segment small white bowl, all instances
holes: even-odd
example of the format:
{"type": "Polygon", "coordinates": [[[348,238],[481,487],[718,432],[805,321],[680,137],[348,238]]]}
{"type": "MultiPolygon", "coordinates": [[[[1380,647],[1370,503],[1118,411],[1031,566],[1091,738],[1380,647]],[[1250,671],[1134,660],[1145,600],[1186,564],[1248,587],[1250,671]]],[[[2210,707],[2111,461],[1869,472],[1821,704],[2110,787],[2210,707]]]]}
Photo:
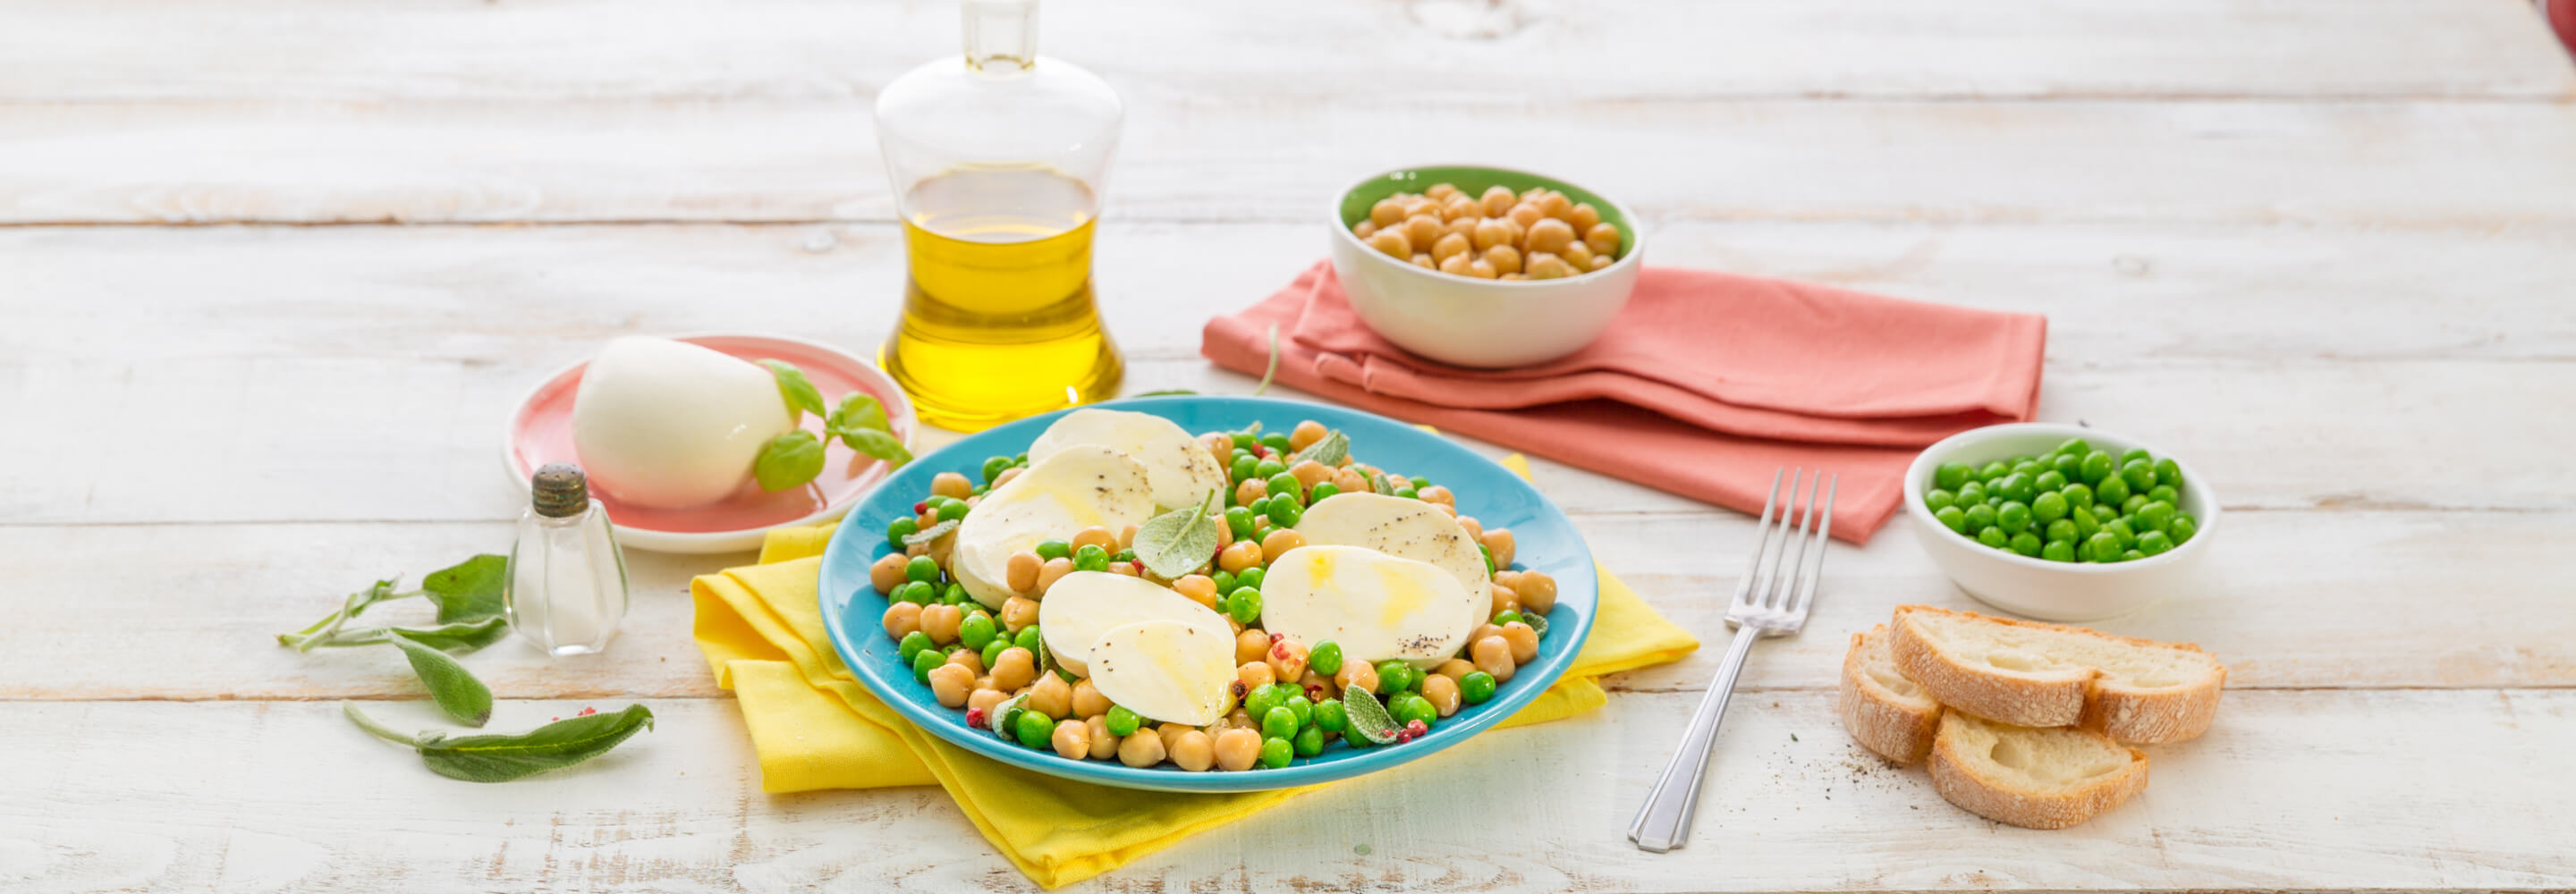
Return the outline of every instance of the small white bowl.
{"type": "Polygon", "coordinates": [[[1502,168],[1445,165],[1402,169],[1369,177],[1337,197],[1327,212],[1333,268],[1355,312],[1370,327],[1400,347],[1432,359],[1459,366],[1489,368],[1529,365],[1571,354],[1598,338],[1628,301],[1642,265],[1643,235],[1633,212],[1599,194],[1552,177],[1502,168]],[[1555,280],[1484,280],[1429,270],[1372,249],[1351,231],[1378,200],[1398,191],[1419,192],[1446,181],[1473,195],[1498,184],[1518,191],[1540,186],[1561,191],[1577,202],[1589,202],[1624,234],[1621,252],[1609,268],[1555,280]]]}
{"type": "Polygon", "coordinates": [[[2192,587],[2220,522],[2220,504],[2203,477],[2178,456],[2141,441],[2092,428],[2042,423],[1994,425],[1957,434],[1926,448],[1906,470],[1904,501],[1922,547],[1947,577],[1974,598],[2007,611],[2050,621],[2088,621],[2122,615],[2166,595],[2192,587]],[[1938,466],[1961,461],[1976,466],[2017,456],[2045,454],[2069,439],[2080,437],[2115,456],[2132,449],[2144,449],[2159,459],[2173,459],[2183,474],[2179,508],[2197,518],[2197,528],[2190,540],[2165,553],[2132,561],[2105,564],[2052,562],[1991,548],[1943,526],[1923,500],[1938,466]]]}

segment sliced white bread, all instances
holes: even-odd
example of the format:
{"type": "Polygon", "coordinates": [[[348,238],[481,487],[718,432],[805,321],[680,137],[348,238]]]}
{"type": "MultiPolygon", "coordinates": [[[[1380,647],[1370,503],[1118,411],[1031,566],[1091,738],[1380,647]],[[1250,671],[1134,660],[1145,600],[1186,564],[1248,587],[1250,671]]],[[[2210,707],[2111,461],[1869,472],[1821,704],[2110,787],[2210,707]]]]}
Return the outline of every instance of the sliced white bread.
{"type": "Polygon", "coordinates": [[[1936,790],[1954,805],[1991,820],[2033,829],[2056,829],[2077,825],[2122,803],[2144,788],[2149,777],[2147,756],[2091,731],[2068,728],[2029,728],[1998,724],[1953,711],[1943,714],[1928,767],[1936,790]]]}
{"type": "Polygon", "coordinates": [[[1896,668],[1890,646],[1890,630],[1883,624],[1854,635],[1840,675],[1838,706],[1843,725],[1858,744],[1883,757],[1901,764],[1919,763],[1930,750],[1943,707],[1896,668]]]}
{"type": "Polygon", "coordinates": [[[2191,739],[2205,731],[2215,716],[2226,669],[2196,646],[2114,636],[2083,628],[1997,618],[1924,606],[1901,606],[1893,615],[1891,649],[1897,668],[1944,706],[2010,725],[2034,727],[2081,726],[2126,743],[2161,743],[2191,739]]]}

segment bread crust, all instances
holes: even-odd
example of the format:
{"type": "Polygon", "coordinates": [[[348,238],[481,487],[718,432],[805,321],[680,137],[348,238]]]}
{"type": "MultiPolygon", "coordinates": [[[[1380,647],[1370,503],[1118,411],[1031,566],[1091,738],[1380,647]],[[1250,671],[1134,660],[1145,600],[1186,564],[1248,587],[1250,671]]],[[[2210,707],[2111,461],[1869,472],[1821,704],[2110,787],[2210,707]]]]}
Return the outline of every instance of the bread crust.
{"type": "Polygon", "coordinates": [[[1895,609],[1890,647],[1899,669],[1945,706],[2006,724],[2031,727],[2078,726],[2127,743],[2162,743],[2186,740],[2204,733],[2214,719],[2227,671],[2212,659],[2213,674],[2188,686],[2141,689],[2102,679],[2099,669],[2086,667],[2034,675],[2003,673],[1985,665],[1961,661],[1942,652],[1912,619],[1927,615],[1965,618],[1985,623],[2070,633],[2143,648],[2207,653],[2194,644],[2164,642],[2111,635],[2079,627],[1997,617],[1908,604],[1895,609]]]}
{"type": "Polygon", "coordinates": [[[2032,829],[2070,828],[2123,803],[2147,786],[2149,761],[2143,752],[2121,746],[2131,761],[2120,770],[2071,791],[2050,791],[2031,788],[2011,780],[1988,777],[1970,762],[1960,731],[1966,721],[1954,713],[1944,715],[1930,757],[1929,771],[1936,791],[1955,806],[1990,820],[2032,829]]]}
{"type": "Polygon", "coordinates": [[[1930,751],[1942,712],[1940,705],[1925,699],[1910,699],[1890,691],[1867,673],[1869,644],[1874,640],[1884,641],[1890,634],[1886,625],[1879,625],[1866,632],[1853,634],[1838,686],[1838,709],[1844,726],[1855,742],[1875,754],[1900,764],[1912,764],[1922,761],[1930,751]]]}

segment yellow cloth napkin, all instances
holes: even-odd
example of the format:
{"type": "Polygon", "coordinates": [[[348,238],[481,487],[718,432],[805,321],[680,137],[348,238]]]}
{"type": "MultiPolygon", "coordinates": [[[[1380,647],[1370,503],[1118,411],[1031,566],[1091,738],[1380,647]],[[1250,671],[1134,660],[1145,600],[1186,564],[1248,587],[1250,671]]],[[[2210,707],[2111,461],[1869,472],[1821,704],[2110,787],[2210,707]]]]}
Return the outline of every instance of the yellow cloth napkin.
{"type": "MultiPolygon", "coordinates": [[[[942,741],[907,722],[855,681],[830,644],[817,601],[818,558],[830,536],[829,525],[776,531],[765,544],[758,564],[697,577],[691,586],[696,605],[695,638],[709,660],[719,685],[735,691],[762,768],[764,790],[776,792],[937,784],[944,787],[982,834],[1031,879],[1048,889],[1079,881],[1314,788],[1228,794],[1180,794],[1127,790],[1071,781],[990,761],[942,741]]],[[[1559,719],[1599,707],[1607,701],[1598,676],[1679,659],[1697,647],[1696,638],[1666,620],[1603,568],[1599,573],[1600,601],[1592,632],[1567,673],[1542,696],[1499,726],[1510,727],[1559,719]]],[[[1527,462],[1515,454],[1504,463],[1526,478],[1527,462]]]]}

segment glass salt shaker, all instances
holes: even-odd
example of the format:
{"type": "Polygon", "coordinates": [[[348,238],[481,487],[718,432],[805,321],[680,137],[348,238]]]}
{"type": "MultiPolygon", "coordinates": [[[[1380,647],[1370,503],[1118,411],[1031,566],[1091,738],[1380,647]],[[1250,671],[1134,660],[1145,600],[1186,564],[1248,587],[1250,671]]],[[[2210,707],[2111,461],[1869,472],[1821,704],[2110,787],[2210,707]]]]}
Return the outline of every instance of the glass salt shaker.
{"type": "Polygon", "coordinates": [[[560,656],[602,652],[628,609],[628,584],[621,553],[604,509],[588,495],[585,474],[576,464],[556,463],[540,467],[532,478],[532,507],[520,518],[508,570],[504,609],[511,628],[550,654],[560,656]]]}

